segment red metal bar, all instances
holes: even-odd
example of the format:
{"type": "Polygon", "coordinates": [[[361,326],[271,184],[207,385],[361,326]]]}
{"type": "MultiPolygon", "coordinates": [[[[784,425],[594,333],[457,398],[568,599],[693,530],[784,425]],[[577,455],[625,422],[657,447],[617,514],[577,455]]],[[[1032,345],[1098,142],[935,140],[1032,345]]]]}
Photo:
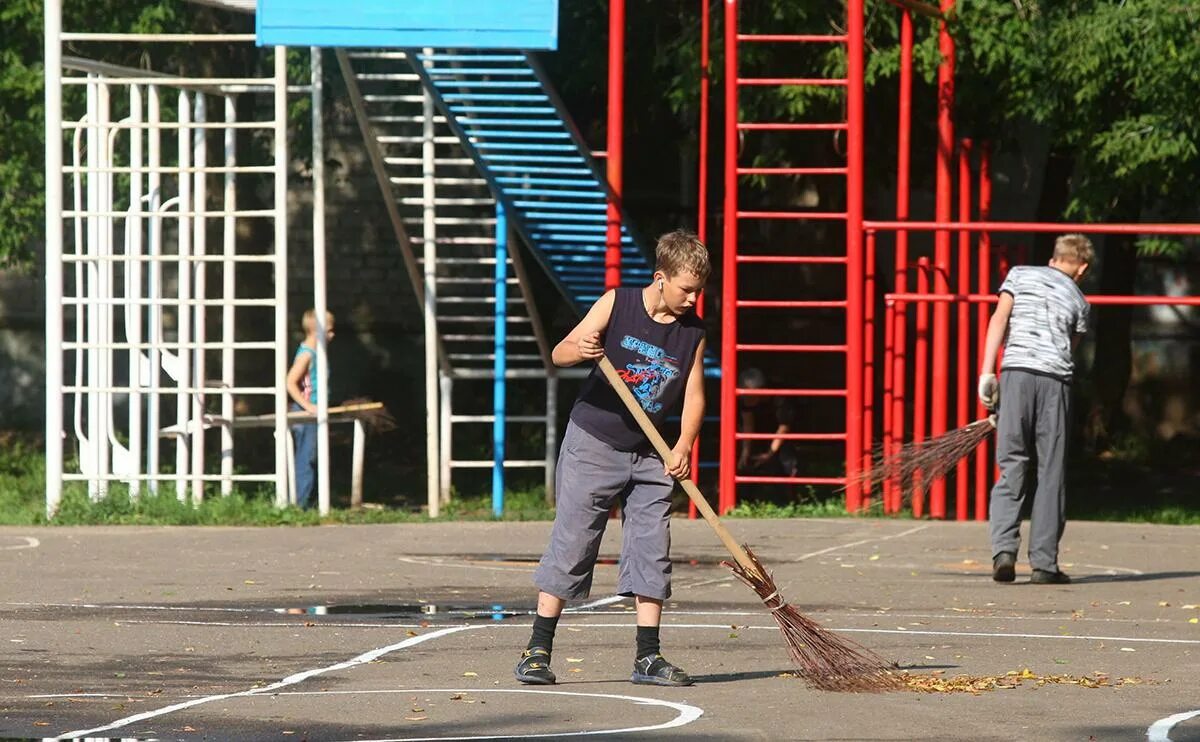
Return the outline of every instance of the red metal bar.
{"type": "Polygon", "coordinates": [[[847,259],[843,256],[795,256],[773,255],[741,255],[737,257],[738,263],[768,263],[791,264],[843,264],[847,259]]]}
{"type": "Polygon", "coordinates": [[[793,396],[816,397],[845,397],[845,389],[828,389],[824,388],[808,389],[777,389],[757,388],[753,389],[739,388],[737,391],[739,396],[793,396]]]}
{"type": "MultiPolygon", "coordinates": [[[[884,310],[884,355],[882,388],[883,398],[881,447],[885,454],[891,452],[893,443],[892,421],[893,385],[892,371],[894,359],[894,332],[895,310],[894,303],[886,303],[884,310]]],[[[885,513],[891,513],[894,482],[889,478],[882,483],[882,500],[885,513]]],[[[871,450],[865,446],[864,450],[871,450]]]]}
{"type": "Polygon", "coordinates": [[[808,308],[812,309],[821,308],[844,308],[847,304],[842,300],[739,300],[736,306],[747,308],[808,308]]]}
{"type": "Polygon", "coordinates": [[[847,345],[831,344],[748,344],[738,343],[735,348],[740,351],[755,352],[796,352],[805,353],[828,352],[841,352],[847,350],[847,345]]]}
{"type": "MultiPolygon", "coordinates": [[[[975,521],[987,521],[988,492],[987,473],[989,444],[985,439],[976,450],[975,485],[975,521]]],[[[991,174],[990,165],[991,149],[989,141],[983,141],[980,152],[978,197],[979,201],[979,220],[986,221],[990,216],[991,194],[991,174]]],[[[979,236],[977,293],[983,294],[990,291],[991,238],[989,233],[983,231],[979,236]]],[[[983,358],[987,327],[989,322],[989,308],[980,303],[977,307],[976,325],[977,341],[977,364],[983,358]]],[[[983,404],[977,401],[976,414],[980,419],[987,413],[983,404]]]]}
{"type": "Polygon", "coordinates": [[[862,431],[863,399],[861,368],[863,364],[863,290],[864,150],[865,103],[864,94],[864,15],[863,0],[849,0],[846,4],[847,21],[846,30],[847,73],[848,82],[846,94],[847,127],[846,242],[847,265],[846,272],[846,388],[846,509],[852,513],[861,510],[861,493],[857,475],[863,451],[862,431]]]}
{"type": "MultiPolygon", "coordinates": [[[[956,307],[957,355],[957,384],[956,427],[964,427],[970,420],[970,385],[969,381],[971,352],[970,344],[969,303],[959,302],[956,307]]],[[[971,213],[971,184],[970,161],[972,141],[964,137],[959,144],[959,198],[959,222],[969,222],[971,213]]],[[[971,233],[964,231],[959,231],[957,289],[961,292],[970,292],[971,264],[971,233]]],[[[955,519],[961,521],[968,520],[968,462],[965,456],[956,466],[955,491],[955,519]]]]}
{"type": "Polygon", "coordinates": [[[769,122],[749,123],[743,122],[737,124],[737,130],[760,131],[842,131],[847,128],[847,124],[834,122],[820,123],[773,123],[769,122]]]}
{"type": "MultiPolygon", "coordinates": [[[[710,57],[710,16],[708,0],[701,0],[700,110],[699,131],[697,217],[697,236],[702,243],[707,245],[708,153],[710,75],[709,71],[710,57]]],[[[698,440],[692,451],[691,468],[694,477],[698,477],[700,470],[700,446],[698,440]]],[[[704,317],[704,295],[702,291],[697,298],[695,310],[698,317],[704,317]]],[[[697,516],[697,510],[694,502],[688,497],[688,517],[694,520],[697,516]]]]}
{"type": "Polygon", "coordinates": [[[818,485],[841,485],[847,482],[845,479],[840,477],[781,477],[759,476],[740,476],[735,479],[739,482],[767,484],[768,483],[784,483],[818,485]]]}
{"type": "Polygon", "coordinates": [[[605,268],[605,288],[610,289],[621,285],[621,219],[619,206],[623,187],[623,164],[624,52],[625,0],[609,0],[608,96],[606,176],[613,195],[607,205],[605,268]]]}
{"type": "MultiPolygon", "coordinates": [[[[722,423],[736,430],[737,420],[736,387],[737,377],[736,341],[737,323],[737,224],[738,214],[737,173],[737,122],[738,118],[737,59],[737,0],[724,0],[725,35],[724,146],[725,151],[724,180],[722,287],[722,370],[720,412],[722,423]]],[[[736,436],[725,433],[720,436],[718,513],[723,514],[736,505],[736,436]]]]}
{"type": "Polygon", "coordinates": [[[1131,224],[1068,223],[1018,222],[1002,222],[982,221],[967,223],[956,221],[896,221],[864,220],[863,228],[881,231],[894,230],[925,231],[948,230],[964,230],[972,232],[1027,233],[1055,233],[1078,232],[1089,234],[1179,235],[1200,235],[1200,223],[1182,224],[1156,223],[1131,224]]]}
{"type": "Polygon", "coordinates": [[[810,441],[825,441],[844,440],[846,436],[845,433],[789,433],[785,434],[769,433],[740,433],[736,435],[737,440],[768,440],[778,438],[789,440],[810,441]]]}
{"type": "MultiPolygon", "coordinates": [[[[870,231],[865,234],[863,323],[862,350],[862,387],[863,411],[861,452],[862,472],[869,473],[871,466],[871,453],[873,449],[875,356],[874,351],[875,319],[875,284],[876,232],[870,231]]],[[[869,485],[864,485],[861,495],[861,506],[865,509],[870,508],[872,492],[869,485]]]]}
{"type": "MultiPolygon", "coordinates": [[[[937,102],[938,142],[936,152],[935,190],[935,218],[939,221],[950,221],[952,207],[952,179],[951,164],[954,147],[954,123],[953,118],[955,51],[954,42],[943,19],[939,24],[939,50],[942,58],[938,68],[937,102]]],[[[949,305],[937,304],[933,309],[932,380],[933,387],[940,391],[949,389],[949,305]]],[[[934,241],[934,292],[939,293],[947,292],[951,265],[951,239],[948,231],[937,231],[934,241]]],[[[932,396],[930,423],[930,436],[935,437],[947,431],[947,397],[943,392],[932,396]]],[[[930,484],[930,516],[936,518],[945,518],[946,482],[942,477],[930,484]]],[[[944,16],[954,7],[954,0],[942,0],[941,8],[944,16]]]]}
{"type": "MultiPolygon", "coordinates": [[[[898,134],[896,192],[896,221],[903,222],[909,218],[910,197],[913,41],[913,27],[911,11],[903,10],[901,20],[898,122],[898,134]]],[[[896,304],[894,315],[893,367],[892,454],[898,453],[905,436],[905,427],[907,328],[907,317],[903,304],[896,304]]],[[[908,251],[908,232],[901,229],[896,232],[895,249],[895,291],[907,291],[908,251]]],[[[898,512],[902,509],[900,483],[893,483],[891,512],[898,512]]]]}
{"type": "Polygon", "coordinates": [[[739,85],[760,86],[835,86],[842,87],[848,85],[848,80],[844,78],[740,78],[736,81],[739,85]]]}
{"type": "Polygon", "coordinates": [[[738,169],[738,175],[844,175],[847,169],[843,167],[747,167],[738,169]]]}
{"type": "MultiPolygon", "coordinates": [[[[918,443],[925,440],[926,416],[929,315],[929,302],[921,301],[917,306],[914,372],[913,442],[918,443]]],[[[930,264],[928,258],[922,257],[918,259],[917,293],[906,298],[922,298],[929,292],[929,272],[930,264]]],[[[913,516],[919,518],[924,515],[924,492],[921,480],[923,472],[913,473],[912,487],[914,492],[912,502],[913,516]]]]}
{"type": "Polygon", "coordinates": [[[823,42],[840,43],[846,41],[847,37],[843,35],[815,35],[793,34],[738,34],[736,39],[740,42],[823,42]]]}
{"type": "Polygon", "coordinates": [[[841,220],[847,218],[847,214],[843,212],[789,212],[767,211],[737,211],[736,216],[743,219],[782,219],[805,220],[841,220]]]}
{"type": "MultiPolygon", "coordinates": [[[[1089,304],[1104,306],[1200,306],[1200,296],[1134,295],[1092,295],[1084,295],[1089,304]]],[[[998,298],[992,294],[951,294],[889,293],[884,295],[885,301],[897,303],[904,302],[914,302],[930,304],[944,304],[962,301],[979,304],[995,304],[998,298]]]]}

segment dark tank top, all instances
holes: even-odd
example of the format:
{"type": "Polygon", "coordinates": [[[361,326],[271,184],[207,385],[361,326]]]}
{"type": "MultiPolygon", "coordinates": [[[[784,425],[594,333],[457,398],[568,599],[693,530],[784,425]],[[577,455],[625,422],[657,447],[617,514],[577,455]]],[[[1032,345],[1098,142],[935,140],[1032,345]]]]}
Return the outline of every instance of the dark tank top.
{"type": "MultiPolygon", "coordinates": [[[[699,345],[706,334],[702,322],[692,310],[667,325],[654,321],[645,309],[641,288],[617,288],[613,308],[604,339],[604,351],[656,427],[660,427],[667,414],[675,408],[681,397],[699,345]]],[[[598,369],[594,368],[585,382],[571,413],[571,420],[595,437],[621,451],[641,451],[649,448],[649,442],[637,423],[598,369]]]]}

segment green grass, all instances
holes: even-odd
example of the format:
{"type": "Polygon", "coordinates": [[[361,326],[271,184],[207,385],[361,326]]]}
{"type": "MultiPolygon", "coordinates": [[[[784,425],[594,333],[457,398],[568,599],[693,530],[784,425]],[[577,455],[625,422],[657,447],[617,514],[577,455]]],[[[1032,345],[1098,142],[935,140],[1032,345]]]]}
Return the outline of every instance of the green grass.
{"type": "MultiPolygon", "coordinates": [[[[372,505],[357,510],[337,506],[323,519],[314,511],[274,507],[272,488],[239,491],[223,498],[214,491],[199,505],[177,499],[173,483],[162,487],[157,495],[146,492],[133,499],[124,483],[111,483],[108,495],[98,502],[89,501],[84,483],[68,481],[56,518],[48,522],[44,512],[45,456],[35,440],[0,432],[0,525],[215,525],[238,526],[313,526],[323,524],[417,523],[430,521],[421,508],[422,503],[395,502],[388,506],[372,505]]],[[[1117,459],[1090,461],[1069,473],[1068,519],[1187,525],[1200,525],[1200,472],[1168,471],[1161,461],[1117,459]]],[[[846,516],[840,497],[819,498],[810,492],[794,503],[745,500],[727,515],[733,518],[821,518],[846,516]]],[[[507,493],[502,521],[552,521],[555,512],[546,503],[540,486],[507,493]]],[[[442,511],[440,520],[493,521],[490,495],[455,495],[442,511]]],[[[877,507],[862,515],[866,517],[911,517],[907,515],[883,516],[877,507]]],[[[677,509],[686,509],[686,502],[677,491],[677,509]]],[[[1192,461],[1196,458],[1176,456],[1177,461],[1192,461]]],[[[344,495],[334,502],[346,503],[344,495]]]]}

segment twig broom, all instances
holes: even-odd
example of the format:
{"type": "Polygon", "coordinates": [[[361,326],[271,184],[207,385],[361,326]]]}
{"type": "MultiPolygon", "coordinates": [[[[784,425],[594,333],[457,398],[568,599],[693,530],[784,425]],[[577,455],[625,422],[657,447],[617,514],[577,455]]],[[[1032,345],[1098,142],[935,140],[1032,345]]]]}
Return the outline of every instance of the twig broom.
{"type": "Polygon", "coordinates": [[[952,471],[961,459],[973,451],[996,430],[996,415],[992,415],[933,438],[907,444],[894,454],[881,451],[874,456],[871,468],[860,472],[858,479],[864,485],[879,485],[891,480],[898,482],[904,495],[911,496],[914,490],[927,491],[933,481],[943,477],[952,471]]]}
{"type": "MultiPolygon", "coordinates": [[[[905,687],[902,677],[892,671],[895,666],[854,642],[842,638],[823,628],[786,602],[776,586],[770,573],[748,547],[739,544],[721,522],[692,480],[685,478],[678,481],[734,559],[736,563],[722,562],[760,597],[780,628],[792,659],[798,669],[798,675],[811,685],[821,690],[864,692],[895,690],[905,687]]],[[[664,461],[669,457],[671,450],[606,356],[599,359],[600,369],[664,461]]]]}

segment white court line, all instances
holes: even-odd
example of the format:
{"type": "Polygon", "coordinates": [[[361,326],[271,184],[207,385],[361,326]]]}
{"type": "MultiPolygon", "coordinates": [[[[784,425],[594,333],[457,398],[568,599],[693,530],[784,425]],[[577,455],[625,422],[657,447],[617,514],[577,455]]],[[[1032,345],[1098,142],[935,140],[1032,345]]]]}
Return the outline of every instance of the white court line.
{"type": "Polygon", "coordinates": [[[13,537],[25,542],[21,544],[0,547],[0,549],[7,550],[17,550],[22,549],[37,548],[40,546],[40,542],[37,538],[25,536],[13,537]]]}
{"type": "Polygon", "coordinates": [[[672,709],[678,712],[675,718],[663,723],[655,725],[606,730],[577,731],[548,733],[523,733],[519,735],[494,735],[439,737],[411,737],[381,738],[373,740],[363,740],[358,738],[353,742],[431,742],[435,740],[466,740],[521,739],[607,735],[662,730],[683,726],[703,716],[703,710],[693,705],[651,698],[616,694],[528,689],[441,689],[414,688],[408,689],[353,691],[291,691],[276,695],[351,695],[389,693],[502,693],[534,694],[622,700],[645,706],[658,706],[672,709]]]}
{"type": "Polygon", "coordinates": [[[822,555],[830,552],[874,542],[891,540],[903,537],[930,528],[933,524],[924,524],[909,529],[897,534],[868,538],[849,543],[836,545],[802,555],[789,561],[794,562],[801,562],[816,556],[822,555]]]}
{"type": "Polygon", "coordinates": [[[396,559],[401,562],[422,566],[452,567],[490,571],[496,571],[530,573],[534,572],[536,567],[525,567],[490,565],[474,563],[460,557],[443,558],[433,557],[409,557],[401,556],[396,559]]]}
{"type": "Polygon", "coordinates": [[[1149,728],[1147,732],[1148,742],[1170,742],[1169,732],[1176,725],[1193,717],[1200,716],[1200,710],[1192,710],[1194,711],[1185,712],[1166,717],[1155,722],[1149,728]]]}
{"type": "Polygon", "coordinates": [[[409,638],[404,641],[366,652],[346,661],[321,668],[317,668],[294,674],[269,685],[238,692],[204,697],[129,716],[100,727],[63,733],[59,737],[83,737],[125,726],[140,721],[218,700],[264,694],[286,686],[293,685],[309,678],[329,672],[345,669],[370,662],[393,651],[407,648],[449,634],[481,627],[471,626],[461,626],[442,629],[425,634],[409,638]]]}
{"type": "Polygon", "coordinates": [[[1200,640],[1159,638],[1083,635],[1034,634],[1030,633],[938,631],[928,630],[874,629],[840,628],[831,630],[840,633],[904,634],[938,636],[964,636],[998,638],[1010,638],[1109,641],[1115,641],[1135,643],[1200,645],[1200,640]]]}

